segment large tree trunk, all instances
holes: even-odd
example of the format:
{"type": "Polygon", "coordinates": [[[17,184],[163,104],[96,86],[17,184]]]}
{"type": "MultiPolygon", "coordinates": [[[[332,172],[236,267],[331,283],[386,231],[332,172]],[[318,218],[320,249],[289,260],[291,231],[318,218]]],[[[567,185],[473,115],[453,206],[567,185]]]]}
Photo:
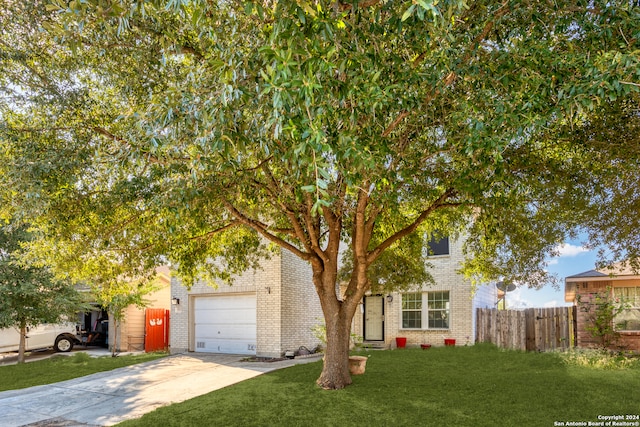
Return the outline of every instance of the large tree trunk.
{"type": "Polygon", "coordinates": [[[325,352],[323,369],[321,374],[317,381],[318,385],[325,389],[341,389],[352,383],[349,371],[349,360],[350,334],[351,316],[345,315],[345,310],[340,308],[334,313],[325,313],[326,334],[327,344],[325,352]]]}
{"type": "Polygon", "coordinates": [[[317,381],[318,385],[325,389],[341,389],[352,383],[349,368],[349,356],[351,323],[359,302],[364,294],[364,287],[348,294],[343,299],[338,297],[336,285],[337,269],[337,262],[330,263],[312,265],[314,269],[314,283],[318,292],[324,316],[326,331],[326,346],[323,369],[321,374],[317,381]]]}
{"type": "Polygon", "coordinates": [[[20,328],[20,339],[19,344],[18,359],[18,363],[24,363],[25,361],[26,336],[27,330],[26,325],[22,324],[20,328]]]}

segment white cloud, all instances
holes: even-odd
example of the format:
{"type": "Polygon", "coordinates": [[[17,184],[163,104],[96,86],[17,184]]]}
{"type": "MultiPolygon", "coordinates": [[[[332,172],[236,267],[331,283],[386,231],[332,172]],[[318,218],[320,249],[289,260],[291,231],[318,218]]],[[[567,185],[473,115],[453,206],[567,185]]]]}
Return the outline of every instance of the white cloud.
{"type": "Polygon", "coordinates": [[[543,304],[544,308],[558,307],[561,306],[558,302],[557,300],[550,300],[552,301],[548,301],[543,304]]]}
{"type": "Polygon", "coordinates": [[[576,256],[583,253],[589,252],[589,250],[583,246],[579,246],[566,243],[557,246],[554,250],[558,252],[558,257],[571,257],[576,256]]]}
{"type": "Polygon", "coordinates": [[[517,288],[511,292],[507,292],[506,297],[507,308],[510,309],[526,308],[530,306],[529,305],[526,299],[522,294],[523,288],[517,288]]]}

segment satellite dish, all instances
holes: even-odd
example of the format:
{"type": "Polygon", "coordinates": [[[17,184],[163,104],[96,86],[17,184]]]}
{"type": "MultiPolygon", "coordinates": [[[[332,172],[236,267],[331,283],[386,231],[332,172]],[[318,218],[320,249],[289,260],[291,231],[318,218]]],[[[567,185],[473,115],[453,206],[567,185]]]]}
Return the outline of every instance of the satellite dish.
{"type": "Polygon", "coordinates": [[[510,292],[516,289],[516,286],[512,283],[510,283],[501,281],[496,283],[496,287],[500,290],[504,291],[505,292],[510,292]]]}

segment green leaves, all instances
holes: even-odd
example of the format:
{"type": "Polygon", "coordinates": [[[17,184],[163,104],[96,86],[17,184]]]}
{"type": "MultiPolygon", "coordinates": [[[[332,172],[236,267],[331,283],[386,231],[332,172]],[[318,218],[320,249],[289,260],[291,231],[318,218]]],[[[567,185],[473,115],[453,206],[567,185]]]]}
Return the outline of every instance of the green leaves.
{"type": "Polygon", "coordinates": [[[337,6],[329,2],[281,1],[269,8],[260,3],[165,1],[109,5],[89,0],[47,6],[4,4],[0,31],[11,43],[0,45],[0,72],[4,188],[7,213],[18,212],[46,231],[62,250],[66,266],[97,265],[89,259],[136,268],[153,265],[162,255],[175,257],[193,274],[207,256],[230,256],[238,268],[251,265],[249,252],[257,250],[252,236],[235,240],[224,232],[245,226],[306,258],[326,243],[333,228],[346,243],[356,235],[357,220],[371,225],[363,242],[408,237],[400,233],[431,216],[432,202],[451,188],[451,196],[434,210],[449,209],[457,214],[440,225],[460,224],[474,208],[479,226],[472,229],[470,250],[476,258],[500,267],[473,266],[490,276],[506,270],[531,273],[545,259],[542,255],[578,223],[565,213],[571,204],[585,207],[596,192],[591,182],[602,168],[587,161],[593,155],[560,138],[598,116],[599,109],[634,98],[640,73],[639,54],[632,40],[640,33],[638,9],[624,2],[598,2],[578,11],[572,2],[543,3],[534,8],[524,3],[473,3],[441,0],[337,6]],[[220,242],[233,242],[234,252],[224,252],[220,242]],[[72,262],[73,251],[86,252],[86,258],[72,262]]]}
{"type": "Polygon", "coordinates": [[[0,328],[34,326],[44,323],[57,323],[72,317],[84,308],[81,296],[70,282],[57,279],[47,267],[35,264],[30,264],[24,256],[22,247],[35,238],[24,227],[20,227],[15,224],[4,224],[0,229],[0,291],[3,296],[0,300],[0,328]]]}

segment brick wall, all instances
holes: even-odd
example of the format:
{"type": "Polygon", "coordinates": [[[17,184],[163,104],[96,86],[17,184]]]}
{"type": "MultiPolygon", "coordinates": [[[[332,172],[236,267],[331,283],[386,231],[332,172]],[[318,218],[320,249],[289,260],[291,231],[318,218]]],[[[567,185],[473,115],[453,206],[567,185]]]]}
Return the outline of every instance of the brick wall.
{"type": "MultiPolygon", "coordinates": [[[[429,270],[436,284],[416,286],[411,292],[449,291],[450,299],[450,321],[448,329],[420,330],[406,330],[401,328],[402,312],[402,297],[400,293],[392,293],[393,299],[392,303],[385,299],[385,346],[391,348],[396,346],[395,337],[407,337],[407,346],[417,346],[423,343],[428,343],[434,345],[444,345],[444,338],[452,338],[456,340],[456,345],[472,344],[474,340],[474,324],[475,318],[474,311],[473,290],[470,282],[457,272],[463,259],[462,248],[462,241],[450,240],[450,255],[430,257],[429,262],[434,266],[429,270]]],[[[354,317],[353,326],[353,333],[362,336],[364,319],[361,311],[357,311],[354,317]]],[[[485,289],[482,294],[484,298],[491,299],[491,289],[485,289]]]]}
{"type": "Polygon", "coordinates": [[[201,283],[195,284],[189,292],[176,278],[172,279],[172,296],[180,299],[180,305],[172,305],[170,340],[172,353],[194,351],[193,315],[190,311],[195,297],[235,293],[255,293],[257,306],[256,355],[264,357],[281,357],[286,350],[298,350],[301,345],[313,350],[319,341],[313,336],[311,329],[322,316],[319,301],[312,283],[311,267],[288,251],[284,250],[261,263],[261,269],[247,272],[236,278],[232,287],[222,284],[217,288],[201,283]]]}
{"type": "Polygon", "coordinates": [[[283,313],[281,321],[282,341],[282,351],[297,351],[302,345],[311,351],[321,342],[312,334],[312,328],[316,325],[323,322],[323,315],[318,297],[312,279],[312,270],[310,264],[304,261],[287,251],[283,251],[281,260],[282,268],[282,287],[281,312],[283,313]]]}
{"type": "MultiPolygon", "coordinates": [[[[601,346],[601,342],[596,338],[595,338],[585,329],[589,324],[588,313],[580,308],[578,304],[576,319],[577,328],[576,337],[576,344],[578,347],[589,348],[596,348],[601,346]]],[[[591,294],[598,293],[604,293],[607,288],[611,286],[611,281],[599,281],[595,282],[590,282],[578,283],[576,289],[576,301],[579,299],[584,302],[588,301],[591,294]]]]}
{"type": "Polygon", "coordinates": [[[282,350],[282,334],[281,325],[282,313],[280,305],[280,301],[283,295],[281,277],[282,273],[281,266],[281,257],[279,253],[271,258],[261,263],[263,269],[255,272],[255,278],[257,294],[257,348],[256,355],[266,357],[280,357],[282,350]]]}
{"type": "MultiPolygon", "coordinates": [[[[636,280],[621,281],[607,280],[600,280],[596,281],[588,281],[576,283],[576,302],[579,298],[583,302],[588,302],[591,294],[602,294],[606,292],[607,288],[611,288],[615,286],[638,286],[640,283],[636,280]]],[[[590,322],[588,319],[589,314],[578,305],[576,320],[577,325],[576,342],[576,346],[584,348],[599,348],[601,345],[601,341],[598,337],[593,337],[590,332],[586,329],[590,322]]],[[[615,346],[620,349],[629,350],[640,354],[640,331],[621,331],[615,346]]]]}
{"type": "Polygon", "coordinates": [[[171,305],[170,320],[170,351],[173,353],[182,353],[188,351],[190,347],[189,340],[189,298],[187,288],[185,288],[177,277],[171,277],[171,297],[179,299],[180,303],[176,305],[171,305]]]}

